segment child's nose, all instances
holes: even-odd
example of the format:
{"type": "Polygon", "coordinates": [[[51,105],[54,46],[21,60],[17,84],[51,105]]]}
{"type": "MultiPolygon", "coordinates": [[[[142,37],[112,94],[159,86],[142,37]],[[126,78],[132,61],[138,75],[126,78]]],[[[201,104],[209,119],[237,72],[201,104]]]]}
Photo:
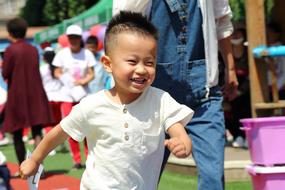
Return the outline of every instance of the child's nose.
{"type": "Polygon", "coordinates": [[[136,72],[142,74],[146,73],[147,72],[145,67],[143,63],[138,63],[140,64],[137,64],[136,72]]]}

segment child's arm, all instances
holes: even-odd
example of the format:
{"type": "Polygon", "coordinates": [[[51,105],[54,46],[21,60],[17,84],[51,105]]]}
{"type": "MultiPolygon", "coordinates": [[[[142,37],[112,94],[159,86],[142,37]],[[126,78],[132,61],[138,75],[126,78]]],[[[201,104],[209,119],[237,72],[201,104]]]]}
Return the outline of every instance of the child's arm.
{"type": "Polygon", "coordinates": [[[192,148],[192,145],[191,140],[185,130],[183,126],[180,122],[173,124],[168,130],[168,134],[170,135],[170,139],[166,140],[165,141],[165,145],[171,152],[173,154],[177,157],[180,158],[184,158],[189,156],[191,152],[192,148]]]}
{"type": "Polygon", "coordinates": [[[75,81],[75,85],[85,85],[89,83],[90,81],[94,79],[94,71],[93,67],[88,67],[86,76],[83,78],[75,81]]]}
{"type": "Polygon", "coordinates": [[[62,68],[60,67],[56,67],[54,71],[54,75],[57,79],[61,79],[60,78],[62,74],[62,68]]]}
{"type": "Polygon", "coordinates": [[[20,171],[21,177],[25,179],[30,176],[36,173],[37,170],[40,164],[48,154],[49,152],[65,141],[68,137],[68,136],[63,130],[59,124],[53,128],[47,135],[45,135],[43,139],[33,152],[30,158],[26,159],[25,161],[21,163],[20,167],[20,171]]]}

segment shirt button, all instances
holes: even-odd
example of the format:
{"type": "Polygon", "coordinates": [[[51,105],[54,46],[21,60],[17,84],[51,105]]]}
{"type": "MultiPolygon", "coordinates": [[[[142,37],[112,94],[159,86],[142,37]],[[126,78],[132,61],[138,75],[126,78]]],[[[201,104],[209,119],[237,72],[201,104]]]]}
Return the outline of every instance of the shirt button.
{"type": "Polygon", "coordinates": [[[128,128],[128,123],[125,123],[124,126],[126,128],[128,128]]]}
{"type": "Polygon", "coordinates": [[[123,113],[127,113],[127,108],[124,108],[123,111],[123,113]]]}
{"type": "Polygon", "coordinates": [[[127,142],[129,140],[129,136],[128,135],[124,135],[126,136],[124,137],[127,142]]]}

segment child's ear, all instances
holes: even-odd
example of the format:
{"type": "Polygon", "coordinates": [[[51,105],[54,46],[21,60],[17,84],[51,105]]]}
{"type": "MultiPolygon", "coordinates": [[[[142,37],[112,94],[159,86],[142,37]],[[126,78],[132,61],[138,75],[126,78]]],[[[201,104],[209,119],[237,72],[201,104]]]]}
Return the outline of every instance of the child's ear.
{"type": "Polygon", "coordinates": [[[106,55],[103,55],[101,58],[101,63],[102,63],[104,67],[107,72],[112,73],[111,63],[111,59],[106,55]]]}

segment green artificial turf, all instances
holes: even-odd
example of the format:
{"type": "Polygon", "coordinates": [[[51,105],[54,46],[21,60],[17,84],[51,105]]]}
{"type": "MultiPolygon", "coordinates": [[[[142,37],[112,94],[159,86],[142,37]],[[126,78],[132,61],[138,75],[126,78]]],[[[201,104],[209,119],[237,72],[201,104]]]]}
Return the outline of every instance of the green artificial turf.
{"type": "MultiPolygon", "coordinates": [[[[158,190],[196,190],[197,188],[197,177],[195,176],[191,176],[174,173],[166,171],[164,171],[164,172],[161,179],[158,190]]],[[[229,182],[225,184],[225,190],[252,190],[251,184],[250,180],[249,182],[229,182]]]]}
{"type": "MultiPolygon", "coordinates": [[[[45,171],[53,173],[63,173],[66,175],[72,176],[80,179],[84,169],[77,170],[71,169],[73,164],[72,159],[69,152],[66,148],[59,147],[55,150],[57,150],[57,154],[53,156],[49,156],[45,159],[44,163],[45,171]]],[[[167,171],[165,171],[162,176],[159,186],[158,190],[193,190],[197,189],[197,176],[184,175],[167,171]]],[[[226,183],[226,190],[252,190],[251,183],[250,181],[246,182],[232,182],[226,183]]],[[[0,150],[6,155],[8,162],[17,163],[17,162],[13,146],[11,144],[7,146],[0,146],[0,150]]],[[[32,146],[28,145],[26,147],[30,150],[32,150],[32,146]]],[[[69,147],[66,143],[64,147],[69,147]]],[[[83,148],[81,145],[81,151],[83,148]]]]}

